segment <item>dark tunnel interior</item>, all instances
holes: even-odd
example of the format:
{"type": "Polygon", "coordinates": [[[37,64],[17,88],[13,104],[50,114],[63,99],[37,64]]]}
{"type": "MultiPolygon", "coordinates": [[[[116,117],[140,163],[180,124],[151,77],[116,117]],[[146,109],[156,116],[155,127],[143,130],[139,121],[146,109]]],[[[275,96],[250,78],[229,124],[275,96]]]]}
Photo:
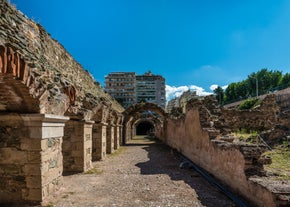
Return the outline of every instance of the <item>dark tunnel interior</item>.
{"type": "Polygon", "coordinates": [[[151,132],[152,132],[154,128],[153,124],[147,121],[142,121],[144,122],[140,122],[136,127],[136,135],[147,135],[151,132]]]}

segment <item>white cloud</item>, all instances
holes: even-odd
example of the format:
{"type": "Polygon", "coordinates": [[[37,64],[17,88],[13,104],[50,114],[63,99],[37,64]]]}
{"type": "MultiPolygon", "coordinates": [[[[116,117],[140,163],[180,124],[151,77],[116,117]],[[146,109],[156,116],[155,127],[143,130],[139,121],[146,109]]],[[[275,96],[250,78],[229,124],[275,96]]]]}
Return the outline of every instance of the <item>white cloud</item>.
{"type": "MultiPolygon", "coordinates": [[[[219,86],[217,84],[213,84],[210,86],[210,90],[213,91],[219,86]]],[[[227,85],[223,86],[220,87],[224,90],[229,86],[227,85]]]]}
{"type": "Polygon", "coordinates": [[[207,92],[201,87],[193,85],[185,86],[181,86],[175,87],[177,86],[172,86],[166,85],[166,97],[167,101],[169,101],[174,98],[177,97],[179,97],[184,92],[189,90],[192,91],[196,91],[197,95],[202,96],[204,96],[212,94],[212,92],[207,92]]]}
{"type": "Polygon", "coordinates": [[[210,88],[213,92],[218,86],[217,84],[214,84],[210,86],[210,88]]]}
{"type": "Polygon", "coordinates": [[[221,87],[223,88],[221,89],[226,90],[228,86],[228,85],[226,85],[221,87]]]}

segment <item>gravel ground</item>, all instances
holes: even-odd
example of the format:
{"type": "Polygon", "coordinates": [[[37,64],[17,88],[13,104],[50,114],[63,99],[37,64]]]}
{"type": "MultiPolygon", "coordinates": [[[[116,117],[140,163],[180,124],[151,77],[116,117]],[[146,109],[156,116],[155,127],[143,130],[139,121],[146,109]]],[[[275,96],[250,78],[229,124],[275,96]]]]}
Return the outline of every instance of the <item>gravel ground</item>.
{"type": "Polygon", "coordinates": [[[138,207],[184,207],[191,206],[198,207],[202,206],[215,207],[235,207],[234,203],[216,189],[210,185],[196,172],[192,170],[179,168],[180,160],[172,150],[159,142],[154,142],[147,139],[136,139],[127,145],[120,148],[119,150],[102,161],[94,163],[94,168],[86,173],[76,174],[64,177],[64,184],[61,190],[51,199],[44,206],[55,207],[138,207]]]}

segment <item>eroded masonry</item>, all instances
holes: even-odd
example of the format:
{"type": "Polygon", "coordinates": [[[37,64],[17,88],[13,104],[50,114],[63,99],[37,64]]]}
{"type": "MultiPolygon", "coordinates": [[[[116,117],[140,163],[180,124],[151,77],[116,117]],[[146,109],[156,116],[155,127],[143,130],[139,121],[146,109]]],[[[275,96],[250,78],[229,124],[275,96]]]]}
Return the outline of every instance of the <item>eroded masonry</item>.
{"type": "Polygon", "coordinates": [[[287,111],[289,94],[279,96],[270,95],[265,98],[258,109],[250,111],[240,111],[218,107],[215,97],[210,96],[201,98],[193,96],[175,102],[167,113],[160,107],[151,103],[140,103],[125,109],[109,96],[83,67],[74,60],[70,54],[39,25],[30,20],[24,15],[8,4],[4,0],[0,0],[0,203],[43,202],[60,188],[63,176],[68,173],[84,172],[91,168],[93,162],[103,159],[107,154],[113,152],[137,134],[145,134],[156,137],[183,154],[203,168],[208,171],[238,194],[255,206],[290,206],[290,185],[288,180],[277,180],[267,177],[263,165],[271,161],[262,154],[268,148],[263,144],[252,144],[241,142],[235,142],[230,132],[239,128],[248,128],[267,131],[267,137],[274,140],[280,136],[288,136],[287,131],[290,127],[289,117],[287,111]]]}
{"type": "Polygon", "coordinates": [[[92,161],[99,160],[119,147],[122,132],[123,108],[102,90],[89,73],[83,69],[59,43],[51,38],[40,25],[36,24],[2,0],[0,4],[0,123],[0,202],[27,201],[42,201],[61,186],[63,173],[82,172],[90,168],[92,161]]]}

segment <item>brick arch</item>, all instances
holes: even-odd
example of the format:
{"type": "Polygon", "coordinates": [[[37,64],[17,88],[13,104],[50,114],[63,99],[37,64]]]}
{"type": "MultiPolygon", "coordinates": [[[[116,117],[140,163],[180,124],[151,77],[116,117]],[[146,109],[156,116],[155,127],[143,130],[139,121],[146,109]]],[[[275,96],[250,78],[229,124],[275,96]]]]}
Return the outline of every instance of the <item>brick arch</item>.
{"type": "MultiPolygon", "coordinates": [[[[147,103],[138,103],[133,105],[126,109],[123,113],[124,117],[124,121],[123,138],[124,138],[123,142],[125,143],[133,137],[135,133],[136,123],[137,120],[142,119],[143,121],[150,120],[158,120],[158,122],[155,122],[154,128],[161,130],[163,130],[164,122],[166,119],[167,115],[165,111],[159,106],[153,103],[149,103],[145,102],[147,103]],[[150,111],[155,112],[158,116],[158,118],[153,115],[147,114],[147,116],[143,116],[142,113],[147,111],[150,111]]],[[[158,133],[161,134],[163,133],[158,133]]]]}
{"type": "Polygon", "coordinates": [[[153,127],[153,134],[154,132],[158,127],[158,125],[161,125],[162,123],[160,119],[154,117],[150,117],[144,118],[141,117],[141,118],[134,120],[133,119],[133,123],[132,125],[134,130],[134,134],[137,134],[138,129],[137,131],[137,129],[139,125],[139,124],[146,123],[150,123],[153,127]]]}
{"type": "Polygon", "coordinates": [[[140,113],[146,111],[152,111],[158,114],[162,117],[165,118],[167,115],[163,108],[153,103],[146,102],[144,103],[139,103],[132,105],[126,109],[123,113],[125,116],[125,118],[137,114],[135,113],[140,113]]]}
{"type": "Polygon", "coordinates": [[[0,45],[0,112],[11,112],[32,113],[36,113],[40,111],[39,104],[39,100],[30,95],[30,91],[29,86],[33,80],[30,74],[29,68],[25,62],[21,57],[19,53],[15,52],[12,48],[8,46],[0,45]]]}

